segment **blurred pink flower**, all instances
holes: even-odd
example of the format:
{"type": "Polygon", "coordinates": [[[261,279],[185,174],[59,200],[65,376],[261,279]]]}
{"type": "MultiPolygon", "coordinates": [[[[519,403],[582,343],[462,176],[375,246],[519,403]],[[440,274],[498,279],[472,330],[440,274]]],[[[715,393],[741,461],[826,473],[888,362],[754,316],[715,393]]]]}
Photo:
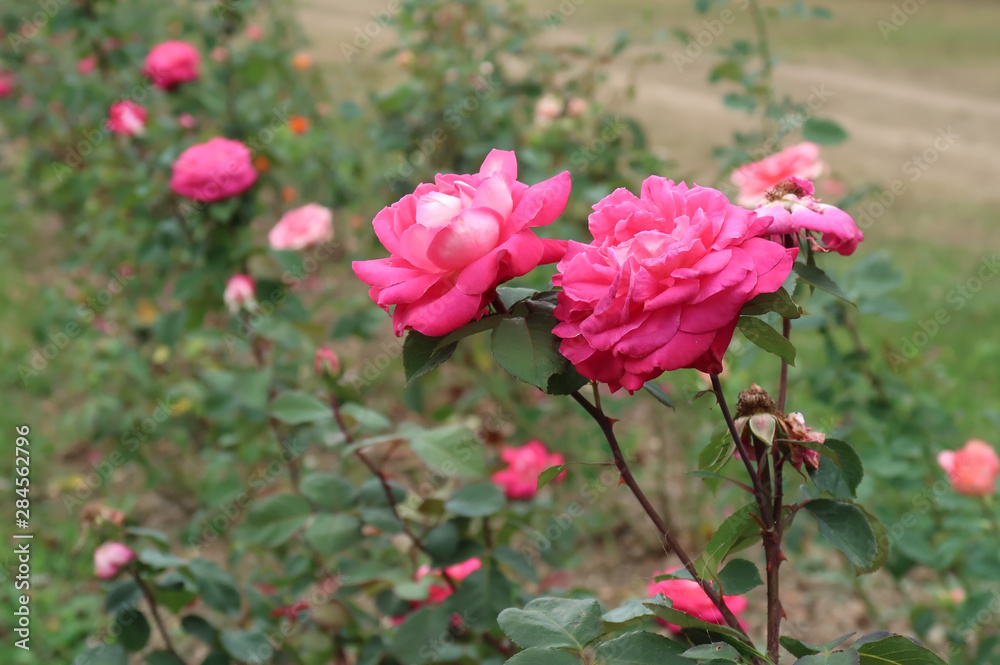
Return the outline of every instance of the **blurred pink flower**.
{"type": "Polygon", "coordinates": [[[135,558],[135,552],[121,542],[109,541],[96,549],[94,553],[94,565],[95,575],[102,579],[110,579],[116,576],[120,570],[135,558]]]}
{"type": "Polygon", "coordinates": [[[6,70],[0,70],[0,98],[5,98],[12,95],[15,85],[15,75],[12,71],[6,70]]]}
{"type": "Polygon", "coordinates": [[[411,329],[430,336],[443,336],[484,315],[498,285],[529,272],[540,264],[557,261],[566,249],[564,241],[540,239],[531,228],[549,224],[563,212],[572,186],[568,171],[532,186],[517,181],[517,164],[514,152],[492,150],[477,175],[437,175],[433,184],[424,184],[376,216],[372,224],[379,239],[392,256],[388,258],[353,262],[353,268],[358,277],[370,286],[369,296],[388,313],[391,307],[397,337],[411,329]]]}
{"type": "MultiPolygon", "coordinates": [[[[410,612],[425,606],[441,604],[455,592],[447,583],[434,583],[429,586],[427,599],[423,602],[411,601],[409,611],[401,615],[392,617],[392,621],[396,626],[402,624],[410,612]]],[[[456,585],[478,569],[482,568],[482,562],[480,558],[474,557],[467,560],[445,568],[444,572],[456,585]]],[[[425,564],[418,568],[414,576],[415,581],[419,581],[429,575],[443,577],[441,569],[437,568],[432,569],[429,565],[425,564]]],[[[456,627],[461,625],[461,619],[456,615],[451,618],[451,624],[456,627]]]]}
{"type": "Polygon", "coordinates": [[[97,56],[94,54],[90,54],[77,62],[76,69],[82,75],[88,75],[93,72],[97,64],[97,56]]]}
{"type": "Polygon", "coordinates": [[[242,142],[216,137],[204,143],[194,145],[182,152],[172,166],[173,171],[170,181],[170,187],[175,193],[197,201],[212,202],[223,200],[242,193],[251,187],[257,179],[257,173],[252,164],[250,151],[242,142]]]}
{"type": "Polygon", "coordinates": [[[781,182],[791,177],[811,180],[816,178],[823,172],[824,164],[819,159],[819,146],[809,142],[804,142],[767,157],[759,161],[744,165],[734,170],[731,177],[733,184],[739,187],[738,204],[748,207],[754,207],[760,203],[768,191],[781,182]]]}
{"type": "Polygon", "coordinates": [[[589,105],[583,98],[576,97],[569,100],[567,104],[567,114],[571,116],[582,116],[587,110],[589,105]]]}
{"type": "Polygon", "coordinates": [[[687,368],[718,374],[744,304],[759,294],[775,292],[788,276],[798,251],[759,237],[772,220],[732,204],[721,192],[653,176],[643,182],[640,198],[620,187],[595,205],[588,224],[594,239],[588,246],[571,240],[552,283],[559,288],[554,334],[562,338],[560,351],[585,378],[608,384],[614,393],[623,387],[632,393],[665,371],[687,368]]]}
{"type": "Polygon", "coordinates": [[[265,35],[264,29],[258,24],[249,24],[245,30],[245,36],[252,41],[259,41],[263,39],[265,35]]]}
{"type": "Polygon", "coordinates": [[[193,115],[186,113],[182,113],[177,117],[178,125],[186,129],[191,129],[195,127],[197,123],[193,115]]]}
{"type": "Polygon", "coordinates": [[[1000,470],[1000,458],[994,448],[986,442],[978,439],[968,440],[964,447],[956,451],[944,451],[939,454],[937,460],[939,464],[946,473],[955,491],[964,495],[976,496],[991,495],[996,492],[996,483],[1000,470]]]}
{"type": "MultiPolygon", "coordinates": [[[[725,626],[725,620],[720,611],[705,593],[699,584],[692,580],[678,579],[652,582],[647,585],[647,592],[651,598],[660,593],[672,601],[673,608],[706,622],[725,626]]],[[[747,608],[748,602],[744,596],[724,596],[725,603],[737,618],[747,608]]],[[[661,619],[656,620],[674,632],[680,632],[681,627],[667,622],[661,619]]],[[[654,573],[654,576],[674,573],[682,568],[677,566],[667,570],[654,573]]]]}
{"type": "Polygon", "coordinates": [[[852,218],[844,211],[834,206],[821,203],[813,197],[814,188],[811,182],[793,177],[774,186],[755,210],[760,217],[772,217],[772,222],[763,235],[776,236],[811,231],[822,234],[819,241],[809,235],[813,249],[822,252],[835,251],[842,255],[851,255],[865,236],[852,218]]]}
{"type": "Polygon", "coordinates": [[[331,241],[333,237],[332,210],[315,203],[311,203],[285,213],[271,230],[268,235],[269,244],[274,250],[299,250],[331,241]]]}
{"type": "Polygon", "coordinates": [[[558,97],[552,94],[547,94],[538,99],[534,107],[534,120],[536,124],[541,127],[545,127],[562,114],[563,108],[563,101],[558,97]]]}
{"type": "Polygon", "coordinates": [[[229,56],[229,52],[227,48],[222,46],[217,46],[212,48],[210,52],[210,57],[214,62],[219,63],[223,63],[227,60],[229,56]]]}
{"type": "Polygon", "coordinates": [[[245,308],[252,309],[256,306],[255,293],[255,282],[249,275],[241,274],[234,274],[228,281],[225,288],[223,297],[224,302],[233,314],[245,308]]]}
{"type": "Polygon", "coordinates": [[[322,376],[334,376],[340,373],[340,363],[339,358],[335,352],[326,345],[316,350],[314,363],[316,373],[322,376]]]}
{"type": "MultiPolygon", "coordinates": [[[[509,465],[505,468],[494,473],[491,477],[493,483],[503,488],[506,496],[513,500],[529,500],[537,493],[538,476],[546,469],[563,464],[565,460],[560,453],[550,453],[540,440],[532,440],[520,447],[504,446],[501,453],[501,459],[509,465]]],[[[565,469],[553,482],[561,482],[566,476],[565,469]]]]}
{"type": "Polygon", "coordinates": [[[147,118],[147,112],[144,107],[130,100],[124,100],[112,104],[109,110],[109,118],[107,122],[108,129],[115,133],[130,135],[141,135],[145,129],[147,118]]]}
{"type": "MultiPolygon", "coordinates": [[[[814,431],[805,424],[804,416],[799,412],[788,413],[784,423],[788,429],[788,438],[793,440],[824,444],[826,436],[824,433],[814,431]]],[[[791,448],[791,462],[796,469],[800,469],[803,464],[812,469],[818,469],[821,459],[821,452],[793,444],[791,448]]]]}
{"type": "Polygon", "coordinates": [[[166,90],[172,89],[181,83],[195,80],[199,77],[200,59],[200,54],[192,44],[176,40],[169,40],[154,46],[145,59],[143,73],[152,80],[156,87],[166,90]]]}

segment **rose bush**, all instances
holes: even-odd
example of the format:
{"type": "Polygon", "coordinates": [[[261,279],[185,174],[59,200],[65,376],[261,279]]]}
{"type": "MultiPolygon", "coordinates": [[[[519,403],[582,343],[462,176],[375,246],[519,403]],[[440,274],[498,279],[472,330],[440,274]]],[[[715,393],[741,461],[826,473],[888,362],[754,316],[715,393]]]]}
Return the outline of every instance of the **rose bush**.
{"type": "Polygon", "coordinates": [[[152,80],[155,86],[164,90],[172,90],[182,83],[197,80],[200,74],[201,55],[195,46],[187,42],[176,40],[168,40],[153,47],[146,57],[143,69],[143,74],[152,80]]]}

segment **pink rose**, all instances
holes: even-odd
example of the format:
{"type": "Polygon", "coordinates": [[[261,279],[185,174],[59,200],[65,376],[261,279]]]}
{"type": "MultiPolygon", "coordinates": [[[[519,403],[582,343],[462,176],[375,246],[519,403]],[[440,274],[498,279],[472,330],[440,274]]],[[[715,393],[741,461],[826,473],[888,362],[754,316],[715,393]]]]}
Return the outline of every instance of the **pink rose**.
{"type": "Polygon", "coordinates": [[[115,133],[130,135],[139,135],[143,133],[146,125],[147,117],[147,112],[145,108],[129,99],[112,104],[109,111],[109,118],[107,122],[108,129],[115,133]]]}
{"type": "Polygon", "coordinates": [[[97,57],[94,53],[83,58],[77,62],[76,68],[79,74],[84,75],[88,75],[93,72],[97,64],[97,57]]]}
{"type": "Polygon", "coordinates": [[[326,346],[316,350],[314,360],[316,373],[322,376],[334,376],[340,373],[340,363],[339,358],[333,350],[326,346]]]}
{"type": "Polygon", "coordinates": [[[996,483],[1000,470],[1000,458],[992,446],[984,441],[971,438],[962,449],[955,451],[944,451],[939,454],[937,460],[946,473],[955,491],[961,494],[973,496],[991,495],[996,492],[996,483]]]}
{"type": "Polygon", "coordinates": [[[252,309],[256,306],[255,293],[255,282],[249,275],[241,274],[235,274],[228,281],[225,288],[223,298],[225,303],[232,313],[239,312],[242,308],[252,309]]]}
{"type": "Polygon", "coordinates": [[[194,145],[182,152],[172,166],[173,171],[170,181],[170,187],[175,193],[201,202],[215,202],[240,194],[253,185],[257,178],[257,173],[252,164],[250,151],[242,142],[216,137],[205,143],[194,145]]]}
{"type": "Polygon", "coordinates": [[[819,146],[809,142],[804,142],[758,161],[739,167],[732,173],[731,180],[739,189],[737,200],[741,206],[755,207],[775,185],[791,177],[811,180],[816,178],[823,172],[824,164],[819,159],[819,146]]]}
{"type": "Polygon", "coordinates": [[[252,41],[259,41],[265,37],[265,33],[262,27],[257,24],[249,24],[245,30],[245,36],[252,41]]]}
{"type": "Polygon", "coordinates": [[[311,203],[285,213],[271,230],[268,235],[270,246],[277,250],[299,250],[331,241],[333,237],[332,210],[315,203],[311,203]]]}
{"type": "Polygon", "coordinates": [[[156,87],[166,90],[173,89],[181,83],[195,80],[199,77],[200,55],[196,48],[190,43],[176,40],[169,40],[154,46],[145,59],[143,74],[151,79],[156,87]]]}
{"type": "Polygon", "coordinates": [[[789,276],[797,251],[759,237],[772,220],[731,204],[721,192],[699,186],[690,187],[653,175],[644,181],[638,198],[622,187],[595,205],[588,224],[595,241],[588,245],[571,241],[552,284],[562,287],[554,313],[559,322],[552,331],[563,339],[559,350],[584,377],[609,384],[613,392],[623,387],[632,393],[667,370],[690,368],[718,374],[744,304],[758,294],[775,292],[789,276]]]}
{"type": "Polygon", "coordinates": [[[534,107],[534,118],[535,124],[541,127],[547,126],[561,115],[563,111],[563,102],[559,97],[552,94],[547,94],[538,99],[534,107]]]}
{"type": "Polygon", "coordinates": [[[95,575],[102,579],[110,579],[116,576],[120,570],[135,558],[135,552],[121,542],[110,541],[97,548],[94,553],[94,563],[95,575]]]}
{"type": "Polygon", "coordinates": [[[0,70],[0,98],[6,98],[12,95],[15,85],[15,74],[8,70],[0,70]]]}
{"type": "MultiPolygon", "coordinates": [[[[447,583],[435,584],[429,585],[427,601],[422,602],[410,601],[410,612],[425,606],[441,604],[455,592],[447,583]]],[[[482,566],[481,558],[474,557],[462,562],[447,567],[443,570],[456,585],[482,566]]],[[[417,569],[414,578],[417,582],[429,575],[439,576],[443,577],[441,569],[433,568],[425,564],[417,569]]],[[[393,624],[400,625],[405,621],[407,613],[393,618],[393,624]]],[[[456,615],[451,618],[452,626],[461,626],[461,619],[456,615]]]]}
{"type": "MultiPolygon", "coordinates": [[[[678,579],[649,583],[646,590],[651,598],[661,594],[672,601],[673,608],[706,622],[718,625],[725,625],[725,619],[698,583],[692,580],[678,579]]],[[[724,596],[725,603],[735,616],[746,610],[748,603],[744,596],[724,596]]],[[[675,632],[680,632],[680,627],[658,618],[659,622],[675,632]]],[[[654,573],[655,576],[673,573],[681,569],[680,565],[667,570],[654,573]]]]}
{"type": "Polygon", "coordinates": [[[183,128],[187,129],[191,129],[195,127],[197,123],[195,117],[188,113],[182,113],[177,117],[178,124],[183,128]]]}
{"type": "MultiPolygon", "coordinates": [[[[509,466],[491,475],[491,479],[493,483],[503,488],[506,496],[513,500],[529,500],[537,493],[538,476],[546,469],[563,464],[565,460],[561,454],[549,452],[541,441],[532,440],[520,447],[503,446],[501,457],[509,466]]],[[[567,476],[564,470],[554,481],[560,482],[567,476]]]]}
{"type": "Polygon", "coordinates": [[[810,231],[822,234],[820,241],[808,235],[814,250],[822,252],[835,251],[845,256],[853,253],[864,236],[850,215],[834,206],[820,203],[813,197],[814,189],[812,183],[795,178],[791,178],[775,186],[756,209],[758,215],[772,217],[772,222],[765,232],[769,237],[810,231]]]}
{"type": "MultiPolygon", "coordinates": [[[[814,431],[813,428],[807,426],[802,413],[794,412],[786,415],[785,422],[789,439],[820,444],[825,444],[826,434],[814,431]]],[[[796,469],[801,469],[803,464],[815,470],[819,468],[822,453],[802,446],[794,445],[791,448],[791,462],[796,469]]]]}
{"type": "Polygon", "coordinates": [[[563,212],[572,185],[568,171],[530,187],[517,181],[517,164],[514,152],[492,150],[477,175],[437,175],[434,184],[422,184],[398,202],[382,210],[373,221],[375,232],[391,256],[386,259],[353,262],[353,269],[360,279],[370,286],[369,296],[387,312],[394,304],[393,319],[397,337],[409,328],[430,336],[443,336],[484,315],[499,284],[527,273],[540,264],[557,261],[565,249],[563,241],[540,239],[530,228],[549,224],[563,212]]]}

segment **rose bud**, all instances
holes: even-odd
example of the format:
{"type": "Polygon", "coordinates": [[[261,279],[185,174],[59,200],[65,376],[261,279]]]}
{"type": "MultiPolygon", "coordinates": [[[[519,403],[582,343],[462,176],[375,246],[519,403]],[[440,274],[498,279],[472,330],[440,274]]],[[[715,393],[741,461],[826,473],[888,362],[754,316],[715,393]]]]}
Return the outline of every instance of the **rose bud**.
{"type": "Polygon", "coordinates": [[[134,551],[122,543],[114,541],[110,541],[97,548],[94,553],[94,563],[95,575],[102,579],[110,579],[116,576],[124,566],[136,558],[134,551]]]}
{"type": "Polygon", "coordinates": [[[236,313],[243,309],[252,310],[256,308],[255,291],[255,285],[254,281],[250,276],[243,274],[236,274],[231,277],[226,285],[223,298],[225,303],[232,313],[236,313]]]}

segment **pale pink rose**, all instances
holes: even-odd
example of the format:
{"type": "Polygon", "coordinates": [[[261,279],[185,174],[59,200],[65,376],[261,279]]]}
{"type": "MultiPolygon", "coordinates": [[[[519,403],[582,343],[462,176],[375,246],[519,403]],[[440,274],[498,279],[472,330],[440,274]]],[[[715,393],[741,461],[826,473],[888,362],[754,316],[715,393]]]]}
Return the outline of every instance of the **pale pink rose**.
{"type": "Polygon", "coordinates": [[[223,63],[227,60],[229,56],[229,52],[227,48],[222,46],[215,46],[210,52],[210,57],[214,62],[219,63],[223,63]]]}
{"type": "Polygon", "coordinates": [[[331,241],[333,237],[332,210],[315,203],[311,203],[292,210],[284,214],[268,234],[269,243],[272,248],[278,250],[298,250],[331,241]]]}
{"type": "Polygon", "coordinates": [[[819,146],[809,142],[804,142],[755,162],[739,167],[732,173],[731,180],[739,189],[737,200],[740,205],[751,207],[756,206],[774,186],[791,177],[810,180],[817,178],[823,172],[824,164],[819,158],[819,146]]]}
{"type": "MultiPolygon", "coordinates": [[[[501,453],[501,459],[509,465],[505,468],[494,473],[491,477],[493,483],[503,488],[505,495],[512,500],[529,500],[537,493],[538,476],[545,470],[564,463],[564,457],[558,453],[550,453],[541,441],[531,440],[525,445],[518,447],[504,446],[501,453]]],[[[567,476],[564,470],[553,482],[560,482],[567,476]]]]}
{"type": "MultiPolygon", "coordinates": [[[[678,579],[652,582],[647,585],[647,591],[650,597],[660,594],[672,601],[672,607],[691,616],[706,622],[718,625],[725,625],[726,621],[719,610],[698,583],[692,580],[678,579]]],[[[727,606],[737,617],[746,610],[748,603],[744,595],[723,596],[727,606]]],[[[657,618],[657,621],[675,632],[680,632],[681,627],[657,618]]],[[[654,573],[654,577],[666,574],[672,574],[681,569],[680,565],[667,570],[654,573]]],[[[745,625],[741,619],[740,624],[745,625]]]]}
{"type": "MultiPolygon", "coordinates": [[[[807,426],[803,414],[796,412],[788,413],[784,423],[788,429],[788,438],[793,440],[824,444],[826,436],[824,433],[813,431],[813,428],[807,426]]],[[[796,469],[800,469],[803,464],[815,470],[819,468],[822,453],[802,446],[792,445],[791,450],[791,462],[796,469]]]]}
{"type": "Polygon", "coordinates": [[[216,137],[204,143],[194,145],[182,152],[172,166],[173,171],[170,181],[170,187],[175,193],[197,201],[212,202],[223,200],[242,193],[251,187],[257,179],[257,173],[252,164],[250,151],[242,142],[216,137]]]}
{"type": "Polygon", "coordinates": [[[79,74],[84,75],[88,75],[92,73],[96,67],[97,63],[97,57],[94,53],[83,58],[77,62],[76,68],[79,74]]]}
{"type": "Polygon", "coordinates": [[[0,98],[5,98],[12,95],[15,85],[15,75],[12,71],[6,70],[0,70],[0,98]]]}
{"type": "Polygon", "coordinates": [[[550,94],[546,94],[537,100],[534,109],[534,118],[535,122],[538,126],[543,127],[548,125],[562,114],[563,108],[563,101],[557,96],[550,94]]]}
{"type": "Polygon", "coordinates": [[[154,46],[145,59],[143,74],[151,79],[156,87],[166,90],[172,89],[181,83],[195,80],[199,77],[200,55],[196,48],[190,43],[176,40],[169,40],[154,46]]]}
{"type": "Polygon", "coordinates": [[[113,103],[109,110],[109,118],[107,122],[108,129],[115,133],[130,135],[141,135],[145,129],[147,118],[147,112],[145,108],[129,99],[113,103]]]}
{"type": "Polygon", "coordinates": [[[477,175],[437,175],[434,184],[420,184],[413,193],[381,211],[373,221],[375,232],[391,256],[386,259],[353,262],[353,269],[360,279],[370,286],[369,296],[387,312],[393,306],[394,329],[398,337],[408,328],[432,336],[443,336],[484,315],[499,284],[527,273],[540,264],[557,261],[565,250],[565,242],[538,238],[531,228],[552,223],[564,210],[572,184],[568,171],[530,187],[517,181],[517,162],[513,152],[493,150],[487,157],[477,175]]]}
{"type": "Polygon", "coordinates": [[[177,119],[178,125],[186,129],[191,129],[195,127],[197,123],[193,115],[189,113],[181,113],[177,119]]]}
{"type": "Polygon", "coordinates": [[[263,39],[265,35],[264,29],[259,24],[249,24],[245,30],[245,36],[252,41],[259,41],[263,39]]]}
{"type": "Polygon", "coordinates": [[[567,104],[567,114],[571,116],[581,116],[588,110],[588,104],[584,99],[576,97],[569,100],[567,104]]]}
{"type": "Polygon", "coordinates": [[[822,252],[835,251],[845,256],[853,253],[865,236],[848,213],[836,207],[821,203],[813,197],[813,183],[795,178],[791,178],[775,186],[756,209],[757,215],[771,217],[773,221],[763,234],[769,236],[792,235],[809,231],[821,234],[820,240],[807,236],[814,250],[822,252]]]}
{"type": "Polygon", "coordinates": [[[991,495],[996,492],[996,483],[1000,470],[1000,457],[991,445],[981,440],[971,439],[958,451],[944,451],[939,454],[937,460],[946,473],[955,491],[964,495],[976,496],[991,495]]]}
{"type": "Polygon", "coordinates": [[[587,378],[608,384],[613,393],[623,387],[632,393],[667,370],[691,368],[710,373],[721,372],[723,357],[732,338],[743,305],[758,294],[775,292],[789,275],[798,250],[758,237],[772,221],[730,203],[720,191],[650,176],[642,185],[640,198],[621,187],[596,204],[588,222],[594,241],[588,245],[571,241],[552,283],[562,288],[554,314],[560,322],[552,331],[563,339],[559,350],[587,378]]]}
{"type": "Polygon", "coordinates": [[[314,362],[316,374],[334,376],[340,373],[340,363],[339,358],[333,350],[326,346],[316,350],[314,362]]]}
{"type": "Polygon", "coordinates": [[[847,194],[849,190],[847,185],[843,181],[831,178],[828,178],[824,184],[823,189],[826,194],[832,197],[842,197],[847,194]]]}
{"type": "Polygon", "coordinates": [[[110,579],[116,576],[122,568],[135,559],[135,552],[124,544],[116,541],[109,541],[96,549],[94,553],[94,565],[95,575],[102,579],[110,579]]]}
{"type": "Polygon", "coordinates": [[[252,309],[256,306],[255,293],[255,282],[249,275],[241,274],[234,274],[228,281],[225,288],[223,298],[226,305],[233,314],[243,309],[252,309]]]}

